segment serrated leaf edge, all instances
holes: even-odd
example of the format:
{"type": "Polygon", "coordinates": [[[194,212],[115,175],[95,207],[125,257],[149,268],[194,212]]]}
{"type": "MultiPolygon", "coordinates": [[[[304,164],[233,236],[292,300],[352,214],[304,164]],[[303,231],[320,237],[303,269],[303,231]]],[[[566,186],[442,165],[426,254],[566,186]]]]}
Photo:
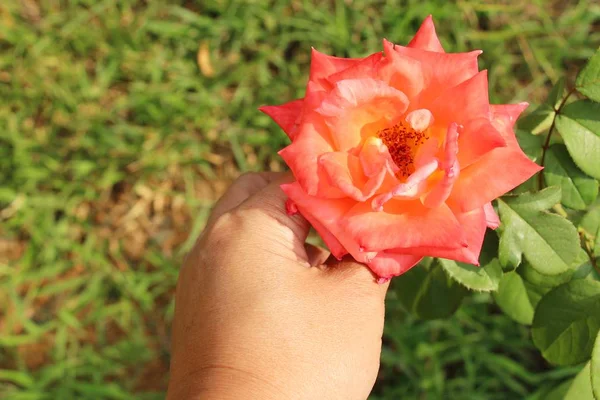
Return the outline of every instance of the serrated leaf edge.
{"type": "MultiPolygon", "coordinates": [[[[437,258],[438,262],[441,267],[445,272],[453,281],[470,290],[475,292],[482,293],[487,293],[497,291],[499,285],[494,285],[497,286],[493,289],[480,289],[471,287],[460,280],[456,278],[455,274],[446,268],[441,260],[448,261],[456,263],[456,261],[437,258]]],[[[492,283],[493,283],[491,279],[487,279],[492,283]]],[[[483,269],[485,267],[481,266],[483,267],[478,267],[483,269]]],[[[495,260],[499,261],[496,257],[495,260]]],[[[489,277],[489,274],[486,275],[489,277]]]]}

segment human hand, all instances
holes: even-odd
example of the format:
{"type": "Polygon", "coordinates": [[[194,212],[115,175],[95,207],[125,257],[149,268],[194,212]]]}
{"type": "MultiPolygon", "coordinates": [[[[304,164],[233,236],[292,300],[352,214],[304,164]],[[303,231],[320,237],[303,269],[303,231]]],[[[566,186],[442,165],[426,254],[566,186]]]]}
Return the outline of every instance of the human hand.
{"type": "Polygon", "coordinates": [[[205,229],[182,267],[177,287],[175,313],[172,335],[172,360],[168,399],[296,399],[335,400],[367,399],[378,373],[384,317],[384,300],[388,284],[380,284],[366,267],[351,260],[332,261],[324,250],[304,243],[311,226],[299,214],[288,216],[285,210],[286,197],[279,187],[281,183],[292,180],[288,175],[273,173],[254,173],[244,175],[234,183],[216,205],[205,229]]]}

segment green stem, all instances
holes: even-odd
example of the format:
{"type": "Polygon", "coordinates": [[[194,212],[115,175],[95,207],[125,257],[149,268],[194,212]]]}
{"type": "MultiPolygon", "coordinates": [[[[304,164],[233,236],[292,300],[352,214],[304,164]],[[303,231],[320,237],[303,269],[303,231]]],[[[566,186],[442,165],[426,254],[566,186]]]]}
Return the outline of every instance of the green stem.
{"type": "Polygon", "coordinates": [[[579,233],[582,246],[582,247],[586,253],[590,261],[590,263],[597,273],[600,275],[600,265],[599,265],[595,254],[592,246],[590,246],[589,242],[586,237],[585,233],[580,231],[579,233]]]}
{"type": "Polygon", "coordinates": [[[589,249],[588,246],[585,246],[583,247],[589,258],[591,264],[599,276],[600,274],[600,265],[598,265],[598,263],[594,253],[593,250],[589,249]]]}
{"type": "MultiPolygon", "coordinates": [[[[555,114],[547,136],[545,141],[542,147],[542,155],[540,164],[543,168],[545,164],[546,151],[547,152],[552,134],[555,128],[555,122],[557,117],[571,95],[575,92],[576,88],[572,88],[563,99],[559,105],[559,106],[555,108],[555,114]]],[[[544,185],[543,176],[543,169],[538,174],[538,186],[539,190],[542,190],[544,185]]]]}

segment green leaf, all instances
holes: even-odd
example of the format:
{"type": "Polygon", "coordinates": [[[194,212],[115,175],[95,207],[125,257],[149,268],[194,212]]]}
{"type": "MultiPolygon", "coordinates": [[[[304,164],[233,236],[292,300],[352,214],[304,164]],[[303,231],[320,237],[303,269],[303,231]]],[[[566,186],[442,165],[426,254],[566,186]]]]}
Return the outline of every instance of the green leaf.
{"type": "Polygon", "coordinates": [[[472,290],[481,291],[494,291],[498,289],[498,286],[503,273],[499,262],[496,258],[486,265],[480,267],[473,265],[440,258],[439,262],[442,267],[451,278],[467,288],[472,290]]]}
{"type": "Polygon", "coordinates": [[[429,270],[420,264],[392,280],[391,284],[391,288],[396,294],[401,304],[409,311],[414,313],[413,307],[422,285],[426,278],[429,270]]]}
{"type": "Polygon", "coordinates": [[[590,364],[591,382],[594,396],[596,400],[600,400],[600,331],[597,336],[593,350],[591,359],[590,364]]]}
{"type": "Polygon", "coordinates": [[[502,199],[509,200],[514,207],[525,208],[533,210],[547,210],[560,202],[562,194],[560,187],[549,187],[539,192],[533,193],[529,192],[521,194],[518,196],[507,196],[502,199]]]}
{"type": "Polygon", "coordinates": [[[560,105],[563,99],[565,84],[565,79],[561,77],[553,86],[546,100],[530,113],[519,119],[517,123],[518,124],[518,128],[534,135],[538,135],[548,130],[551,126],[556,115],[556,111],[560,105]]]}
{"type": "Polygon", "coordinates": [[[582,218],[579,224],[580,227],[584,229],[587,233],[592,234],[600,227],[600,205],[593,205],[589,210],[582,218]]]}
{"type": "Polygon", "coordinates": [[[591,240],[595,242],[594,251],[600,255],[600,206],[593,207],[584,215],[579,224],[580,227],[591,240]]]}
{"type": "Polygon", "coordinates": [[[596,102],[600,102],[600,49],[598,49],[585,66],[579,73],[576,80],[576,87],[578,91],[596,102]]]}
{"type": "Polygon", "coordinates": [[[594,397],[592,391],[590,375],[590,365],[588,362],[581,371],[577,375],[573,381],[563,400],[594,400],[594,397]]]}
{"type": "Polygon", "coordinates": [[[534,343],[547,361],[558,365],[572,365],[583,362],[589,359],[596,336],[600,328],[600,282],[580,279],[571,281],[552,290],[543,297],[536,308],[532,328],[532,335],[534,343]]]}
{"type": "Polygon", "coordinates": [[[549,290],[553,288],[569,281],[574,273],[574,269],[570,269],[562,273],[553,275],[548,275],[538,272],[529,262],[525,261],[519,269],[519,274],[528,282],[540,288],[545,288],[549,290]]]}
{"type": "Polygon", "coordinates": [[[575,272],[572,277],[572,279],[590,279],[594,280],[595,276],[595,272],[593,267],[588,257],[588,260],[578,268],[575,272]]]}
{"type": "Polygon", "coordinates": [[[573,162],[565,146],[561,144],[555,144],[547,150],[545,168],[543,172],[547,184],[561,187],[562,193],[561,203],[572,209],[582,210],[595,201],[598,194],[598,182],[594,179],[583,173],[573,162]]]}
{"type": "Polygon", "coordinates": [[[546,275],[557,275],[565,272],[572,268],[572,264],[576,258],[579,250],[579,237],[575,228],[569,221],[558,215],[545,212],[560,200],[560,189],[551,187],[537,193],[527,193],[517,196],[508,196],[498,200],[499,212],[502,222],[499,250],[499,258],[502,265],[515,267],[521,264],[522,256],[539,272],[546,275]]]}
{"type": "Polygon", "coordinates": [[[535,309],[544,295],[548,293],[552,288],[541,287],[533,284],[525,280],[524,279],[524,284],[526,288],[528,296],[531,302],[533,308],[535,309]]]}
{"type": "Polygon", "coordinates": [[[570,265],[570,269],[560,274],[552,275],[546,275],[541,273],[531,266],[529,262],[524,262],[519,270],[520,275],[528,282],[541,288],[547,288],[548,290],[567,282],[573,278],[579,267],[589,261],[587,254],[583,249],[579,247],[576,257],[570,265]]]}
{"type": "Polygon", "coordinates": [[[542,151],[542,147],[543,143],[542,136],[537,135],[533,135],[525,130],[516,129],[516,135],[519,145],[525,154],[533,161],[537,161],[541,159],[542,151]]]}
{"type": "Polygon", "coordinates": [[[516,321],[522,324],[530,325],[533,321],[534,309],[526,288],[525,283],[520,275],[513,271],[504,275],[500,281],[498,291],[494,293],[494,299],[503,312],[516,321]]]}
{"type": "Polygon", "coordinates": [[[585,100],[580,100],[567,105],[562,110],[556,119],[556,127],[565,141],[566,146],[575,164],[579,166],[583,172],[597,179],[600,179],[600,103],[595,103],[585,100]]]}
{"type": "Polygon", "coordinates": [[[498,252],[499,243],[499,239],[498,234],[493,230],[489,229],[485,231],[484,239],[479,257],[480,265],[485,266],[497,258],[498,252]]]}
{"type": "Polygon", "coordinates": [[[541,397],[540,400],[564,400],[566,394],[573,383],[574,379],[572,379],[564,382],[552,389],[545,397],[541,397]]]}
{"type": "Polygon", "coordinates": [[[565,77],[561,77],[553,86],[545,102],[547,104],[557,110],[560,105],[564,97],[565,83],[565,77]]]}
{"type": "Polygon", "coordinates": [[[546,104],[542,104],[531,112],[518,120],[518,128],[526,131],[534,135],[538,135],[548,130],[551,126],[556,113],[552,106],[546,104]]]}
{"type": "Polygon", "coordinates": [[[422,319],[431,319],[446,318],[452,315],[457,310],[468,290],[449,278],[438,263],[434,263],[431,269],[427,270],[419,265],[406,273],[394,279],[392,283],[393,289],[396,293],[400,301],[407,310],[422,319]]]}
{"type": "Polygon", "coordinates": [[[584,250],[580,248],[576,260],[572,263],[573,269],[557,275],[543,275],[536,271],[528,262],[524,262],[517,272],[523,280],[524,285],[527,291],[528,296],[534,310],[542,297],[555,287],[572,279],[585,279],[589,274],[592,268],[587,255],[584,250]]]}

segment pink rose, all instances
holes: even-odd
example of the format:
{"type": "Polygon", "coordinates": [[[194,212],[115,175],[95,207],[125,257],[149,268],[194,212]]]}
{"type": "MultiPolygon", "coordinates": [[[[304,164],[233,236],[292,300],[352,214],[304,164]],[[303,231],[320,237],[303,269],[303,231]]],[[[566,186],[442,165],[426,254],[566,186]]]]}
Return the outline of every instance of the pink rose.
{"type": "Polygon", "coordinates": [[[426,256],[440,257],[477,265],[486,227],[497,228],[499,220],[490,202],[523,182],[541,169],[520,150],[512,125],[528,103],[509,105],[489,105],[487,71],[478,71],[477,58],[481,51],[465,53],[445,53],[436,34],[432,19],[428,17],[407,47],[383,41],[383,51],[361,59],[347,59],[328,56],[313,50],[309,80],[304,98],[278,106],[265,106],[260,109],[272,118],[289,136],[292,143],[279,153],[291,169],[297,181],[281,186],[289,198],[287,206],[290,212],[300,212],[317,230],[334,256],[340,258],[349,253],[383,279],[402,274],[426,256]]]}

